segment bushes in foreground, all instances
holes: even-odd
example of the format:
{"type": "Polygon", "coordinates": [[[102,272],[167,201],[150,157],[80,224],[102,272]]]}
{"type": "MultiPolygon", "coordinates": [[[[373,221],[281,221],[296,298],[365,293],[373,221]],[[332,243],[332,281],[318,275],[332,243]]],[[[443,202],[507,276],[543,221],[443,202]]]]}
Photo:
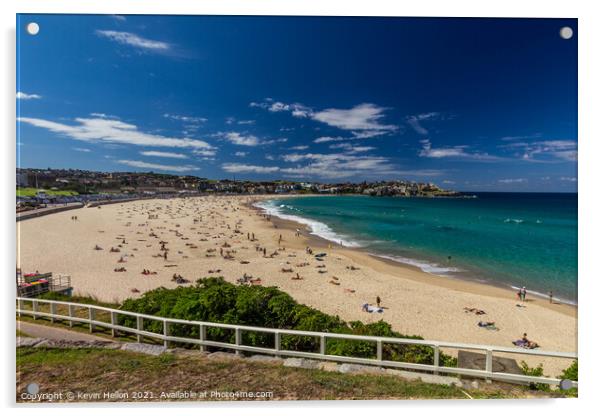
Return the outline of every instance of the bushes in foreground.
{"type": "MultiPolygon", "coordinates": [[[[140,313],[193,321],[203,321],[251,326],[346,334],[422,339],[421,337],[403,335],[392,330],[391,325],[383,321],[370,324],[365,324],[359,321],[345,322],[338,317],[329,315],[305,305],[299,304],[287,294],[274,287],[252,286],[237,286],[218,278],[199,279],[194,286],[172,289],[160,288],[147,292],[137,299],[129,299],[123,302],[120,309],[140,313]]],[[[383,359],[425,364],[433,364],[434,350],[427,346],[383,344],[383,359]]],[[[326,354],[371,358],[376,358],[376,346],[374,342],[334,339],[329,339],[326,346],[326,354]]],[[[319,339],[315,337],[285,335],[281,338],[281,345],[283,349],[314,352],[319,350],[319,339]]],[[[274,336],[268,333],[244,332],[242,340],[245,345],[274,348],[274,336]]],[[[207,328],[207,339],[233,343],[235,335],[233,330],[217,328],[207,328]]],[[[175,336],[199,338],[199,326],[172,324],[169,332],[175,336]]],[[[145,321],[145,330],[162,333],[162,322],[145,321]]],[[[446,366],[456,366],[456,359],[441,353],[440,364],[446,366]]],[[[120,315],[121,324],[132,327],[136,325],[134,318],[120,315]]]]}

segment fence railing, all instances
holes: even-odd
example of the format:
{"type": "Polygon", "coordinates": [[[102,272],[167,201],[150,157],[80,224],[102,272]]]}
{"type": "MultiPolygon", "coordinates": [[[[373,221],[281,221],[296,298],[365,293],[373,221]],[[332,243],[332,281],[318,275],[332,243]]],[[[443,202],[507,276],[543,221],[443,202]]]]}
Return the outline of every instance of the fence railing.
{"type": "MultiPolygon", "coordinates": [[[[28,315],[34,319],[44,317],[53,322],[57,320],[67,321],[70,327],[74,322],[89,325],[89,331],[93,332],[97,327],[109,328],[114,338],[119,332],[136,335],[138,343],[145,337],[161,341],[166,348],[170,342],[198,345],[203,352],[207,346],[233,350],[238,354],[248,352],[278,356],[298,357],[329,361],[422,371],[438,374],[442,373],[509,382],[528,383],[541,383],[551,385],[560,385],[561,379],[543,376],[531,376],[493,371],[493,353],[506,353],[529,356],[551,357],[561,359],[576,359],[578,354],[571,352],[560,352],[537,350],[529,350],[499,346],[401,338],[356,335],[293,330],[175,319],[143,314],[87,304],[17,297],[17,316],[28,315]],[[383,359],[383,344],[412,345],[426,346],[433,348],[433,364],[421,364],[383,359]],[[441,349],[481,351],[485,353],[485,370],[440,366],[441,349]],[[326,346],[329,339],[355,340],[376,343],[376,358],[355,357],[326,354],[326,346]],[[298,351],[283,349],[281,341],[283,335],[311,337],[319,338],[319,352],[298,351]],[[273,348],[243,345],[243,332],[267,333],[275,335],[273,348]],[[234,343],[211,340],[207,338],[207,328],[220,328],[234,331],[235,339],[234,343]],[[170,335],[171,324],[193,326],[199,328],[199,338],[194,338],[170,335]],[[153,321],[162,323],[162,333],[152,332],[144,329],[144,321],[153,321]],[[118,315],[135,317],[136,327],[132,328],[118,323],[118,315]],[[109,315],[110,323],[96,318],[99,311],[109,315]],[[40,311],[41,304],[49,306],[49,312],[40,311]],[[83,316],[76,316],[76,309],[87,311],[83,316]],[[63,307],[67,314],[58,313],[58,306],[63,307]],[[30,304],[32,309],[26,309],[25,304],[30,304]]],[[[579,383],[571,380],[570,385],[575,388],[579,383]]]]}

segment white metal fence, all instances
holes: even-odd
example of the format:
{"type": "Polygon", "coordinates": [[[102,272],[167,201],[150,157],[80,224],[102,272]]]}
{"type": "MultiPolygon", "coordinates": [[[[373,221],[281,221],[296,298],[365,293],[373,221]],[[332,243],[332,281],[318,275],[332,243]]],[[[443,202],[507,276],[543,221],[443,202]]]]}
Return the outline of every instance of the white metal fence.
{"type": "MultiPolygon", "coordinates": [[[[88,325],[91,333],[98,327],[110,329],[113,337],[119,332],[136,335],[138,343],[145,337],[162,341],[166,347],[171,342],[199,345],[201,350],[212,347],[234,350],[237,354],[248,352],[278,356],[298,357],[330,361],[431,372],[435,374],[443,373],[508,382],[531,383],[542,383],[552,385],[560,385],[561,379],[549,377],[538,377],[493,371],[493,354],[497,352],[529,356],[551,357],[561,359],[576,359],[578,354],[571,352],[559,352],[513,348],[498,346],[460,343],[440,341],[343,334],[292,330],[184,320],[142,314],[87,304],[17,297],[17,316],[28,315],[35,319],[41,317],[49,318],[52,323],[58,320],[67,321],[70,327],[75,322],[88,325]],[[383,344],[421,345],[433,348],[434,354],[433,364],[420,364],[383,359],[383,344]],[[449,349],[480,351],[485,352],[485,370],[440,366],[440,352],[442,348],[449,349]],[[326,346],[329,339],[350,340],[372,342],[376,345],[376,358],[352,357],[326,354],[326,346]],[[319,352],[294,351],[282,348],[281,341],[283,335],[314,337],[319,339],[319,352]],[[269,333],[274,335],[274,348],[243,345],[243,332],[269,333]],[[234,331],[236,341],[232,343],[211,340],[207,339],[207,328],[220,328],[234,331]],[[199,328],[199,338],[194,338],[174,336],[169,333],[171,324],[194,326],[199,328]],[[145,320],[160,322],[163,329],[162,333],[156,333],[144,329],[145,320]],[[135,318],[136,329],[118,324],[119,314],[135,318]],[[99,320],[96,315],[101,312],[110,315],[110,322],[99,320]],[[76,316],[76,309],[87,311],[84,317],[76,316]],[[49,305],[49,312],[40,311],[40,305],[49,305]],[[61,305],[68,313],[62,315],[56,310],[61,305]],[[30,310],[25,308],[25,304],[31,304],[30,310]]],[[[572,387],[577,387],[577,381],[572,381],[572,387]]]]}

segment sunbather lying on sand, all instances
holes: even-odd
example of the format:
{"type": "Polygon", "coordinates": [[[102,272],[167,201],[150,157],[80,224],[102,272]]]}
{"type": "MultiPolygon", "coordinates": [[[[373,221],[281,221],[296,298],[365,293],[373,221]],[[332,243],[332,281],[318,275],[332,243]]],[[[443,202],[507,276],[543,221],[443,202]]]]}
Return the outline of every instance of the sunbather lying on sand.
{"type": "Polygon", "coordinates": [[[375,313],[373,312],[382,313],[384,312],[384,309],[381,307],[376,307],[371,305],[367,303],[364,303],[362,306],[362,311],[370,313],[375,313]]]}
{"type": "Polygon", "coordinates": [[[524,333],[522,338],[518,340],[512,342],[515,346],[528,349],[532,349],[539,348],[539,345],[535,342],[532,341],[527,338],[527,334],[525,333],[524,333]]]}
{"type": "Polygon", "coordinates": [[[491,330],[497,330],[499,329],[495,326],[495,322],[491,321],[492,322],[487,322],[479,321],[477,325],[480,327],[491,330]]]}
{"type": "Polygon", "coordinates": [[[474,313],[477,315],[483,315],[487,313],[481,309],[464,307],[464,311],[467,313],[469,312],[474,313]]]}

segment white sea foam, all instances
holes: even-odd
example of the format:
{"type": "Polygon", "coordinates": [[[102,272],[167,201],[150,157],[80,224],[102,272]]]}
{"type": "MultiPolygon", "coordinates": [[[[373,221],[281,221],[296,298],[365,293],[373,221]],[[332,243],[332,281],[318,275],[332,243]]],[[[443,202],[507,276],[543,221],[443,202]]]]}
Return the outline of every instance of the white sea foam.
{"type": "Polygon", "coordinates": [[[398,256],[391,256],[387,255],[373,254],[375,256],[398,262],[410,265],[418,268],[427,273],[435,275],[444,276],[449,276],[450,273],[455,273],[460,272],[463,270],[455,267],[447,267],[440,265],[436,263],[432,263],[420,260],[398,256]]]}
{"type": "Polygon", "coordinates": [[[287,214],[281,211],[283,208],[287,208],[298,211],[299,210],[283,204],[277,205],[271,200],[259,202],[253,205],[262,209],[267,214],[283,219],[297,222],[308,226],[311,234],[342,245],[346,247],[361,247],[364,245],[357,241],[352,240],[347,236],[337,233],[331,229],[328,225],[318,221],[295,215],[287,214]]]}

